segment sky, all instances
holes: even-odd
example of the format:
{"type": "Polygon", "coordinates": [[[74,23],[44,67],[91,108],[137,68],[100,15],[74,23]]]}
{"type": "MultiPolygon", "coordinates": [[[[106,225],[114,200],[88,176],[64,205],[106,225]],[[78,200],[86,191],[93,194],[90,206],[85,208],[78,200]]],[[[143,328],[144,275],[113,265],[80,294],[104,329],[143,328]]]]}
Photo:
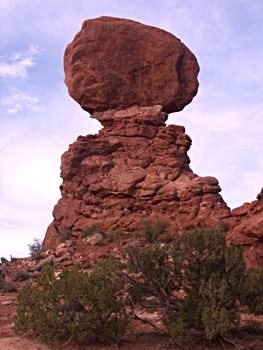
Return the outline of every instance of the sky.
{"type": "Polygon", "coordinates": [[[70,98],[64,85],[63,56],[65,48],[79,30],[84,20],[105,15],[131,19],[167,30],[182,40],[197,58],[200,66],[199,81],[200,85],[198,93],[191,104],[182,111],[169,116],[168,123],[184,125],[193,142],[189,153],[192,171],[200,176],[213,176],[217,178],[222,189],[221,194],[229,207],[234,208],[255,199],[263,185],[263,97],[263,0],[103,0],[89,1],[83,0],[0,0],[0,196],[0,257],[23,257],[29,254],[28,244],[32,244],[34,238],[43,239],[48,225],[52,220],[52,209],[60,197],[60,156],[68,149],[68,145],[76,140],[77,136],[95,133],[100,129],[99,123],[82,110],[76,102],[70,98]]]}

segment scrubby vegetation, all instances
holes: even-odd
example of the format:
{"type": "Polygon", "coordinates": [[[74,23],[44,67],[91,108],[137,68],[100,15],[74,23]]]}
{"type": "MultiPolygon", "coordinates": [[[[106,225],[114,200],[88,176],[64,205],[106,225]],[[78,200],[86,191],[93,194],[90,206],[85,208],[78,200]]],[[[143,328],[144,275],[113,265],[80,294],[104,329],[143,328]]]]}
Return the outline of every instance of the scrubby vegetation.
{"type": "Polygon", "coordinates": [[[64,226],[62,230],[61,228],[61,232],[57,231],[57,233],[58,239],[60,243],[64,243],[67,240],[71,238],[72,234],[72,230],[68,227],[64,226]]]}
{"type": "Polygon", "coordinates": [[[157,219],[154,221],[148,219],[143,222],[142,233],[146,241],[146,242],[153,243],[158,242],[160,239],[160,235],[166,231],[169,226],[169,222],[167,220],[163,219],[157,219]]]}
{"type": "Polygon", "coordinates": [[[94,224],[93,224],[89,226],[86,226],[83,230],[82,235],[83,233],[83,237],[89,237],[96,233],[100,231],[98,225],[94,224]]]}
{"type": "Polygon", "coordinates": [[[208,229],[185,233],[170,243],[161,243],[157,238],[168,226],[159,224],[155,231],[149,224],[146,232],[158,232],[157,236],[145,236],[147,248],[134,244],[127,247],[125,252],[126,258],[121,263],[112,258],[104,262],[99,262],[92,272],[82,272],[79,266],[72,269],[64,269],[57,279],[53,268],[47,265],[43,270],[37,289],[27,285],[18,296],[19,303],[15,325],[16,331],[20,333],[31,331],[47,343],[58,342],[73,338],[83,343],[93,340],[103,342],[118,342],[125,332],[128,325],[132,318],[148,323],[158,332],[165,330],[175,344],[190,341],[192,334],[201,334],[209,341],[219,338],[229,337],[231,328],[240,325],[240,312],[252,312],[258,315],[263,314],[263,270],[246,269],[241,250],[237,247],[227,246],[223,232],[220,228],[208,229]],[[157,314],[162,323],[162,330],[152,321],[143,318],[143,313],[138,311],[146,311],[157,314]]]}
{"type": "Polygon", "coordinates": [[[20,281],[25,281],[30,279],[30,275],[27,271],[19,270],[17,271],[16,271],[14,275],[12,280],[13,282],[20,281]]]}
{"type": "Polygon", "coordinates": [[[12,282],[8,281],[7,281],[4,279],[0,278],[0,291],[4,292],[5,293],[13,293],[17,292],[17,288],[16,287],[12,282]]]}
{"type": "Polygon", "coordinates": [[[37,289],[27,285],[18,296],[19,303],[15,325],[16,332],[21,333],[31,331],[46,343],[55,343],[73,337],[77,340],[82,343],[93,340],[97,340],[103,343],[112,342],[117,342],[124,333],[130,318],[126,311],[123,293],[124,287],[123,275],[119,271],[119,263],[112,258],[106,262],[100,262],[93,271],[89,273],[79,271],[79,266],[72,269],[64,269],[57,279],[55,276],[53,267],[47,265],[43,268],[41,277],[39,281],[39,285],[37,289]]]}
{"type": "Polygon", "coordinates": [[[42,240],[38,239],[39,238],[34,238],[33,241],[33,243],[28,245],[30,254],[32,256],[40,252],[40,251],[42,247],[42,240]]]}

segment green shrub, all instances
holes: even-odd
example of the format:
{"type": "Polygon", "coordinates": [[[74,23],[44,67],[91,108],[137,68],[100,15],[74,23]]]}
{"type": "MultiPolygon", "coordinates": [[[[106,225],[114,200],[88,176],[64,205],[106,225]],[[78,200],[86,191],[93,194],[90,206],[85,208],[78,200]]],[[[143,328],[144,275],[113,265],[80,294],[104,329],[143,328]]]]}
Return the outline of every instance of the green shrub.
{"type": "Polygon", "coordinates": [[[121,229],[117,226],[114,227],[109,230],[109,237],[110,241],[114,242],[118,242],[120,239],[121,233],[121,229]]]}
{"type": "Polygon", "coordinates": [[[263,270],[246,269],[241,250],[233,246],[227,246],[222,228],[214,228],[185,233],[170,244],[163,244],[155,242],[162,229],[155,230],[159,234],[151,237],[154,243],[146,248],[133,245],[126,247],[127,263],[124,267],[112,257],[106,262],[99,262],[91,273],[81,272],[76,266],[71,270],[64,269],[57,280],[54,275],[54,269],[50,266],[44,266],[38,287],[35,289],[27,285],[18,296],[19,302],[15,324],[16,331],[20,333],[31,331],[47,343],[54,343],[73,338],[82,343],[86,343],[94,340],[102,342],[117,342],[124,333],[131,317],[150,323],[156,330],[160,330],[155,323],[143,318],[137,311],[156,312],[175,344],[182,342],[191,341],[191,334],[202,334],[208,341],[225,337],[234,326],[240,326],[240,312],[253,312],[259,315],[263,313],[263,270]],[[128,301],[128,305],[124,302],[125,297],[128,301]],[[126,311],[130,308],[131,312],[126,311]]]}
{"type": "Polygon", "coordinates": [[[129,322],[129,316],[125,310],[125,304],[123,296],[124,283],[122,275],[119,271],[119,265],[113,258],[108,261],[99,263],[91,273],[80,272],[78,266],[70,270],[64,269],[57,280],[55,277],[53,268],[47,265],[43,268],[38,288],[35,289],[30,286],[25,286],[18,296],[19,303],[15,323],[15,328],[16,332],[21,333],[31,331],[45,342],[49,344],[59,343],[72,337],[83,344],[93,340],[99,341],[103,343],[113,342],[117,342],[124,333],[129,322]]]}
{"type": "Polygon", "coordinates": [[[38,251],[32,254],[31,257],[32,260],[36,260],[37,261],[41,260],[45,258],[45,254],[42,254],[44,253],[40,251],[42,250],[38,251]]]}
{"type": "Polygon", "coordinates": [[[173,253],[173,257],[181,256],[182,286],[185,296],[179,311],[175,314],[170,314],[167,320],[168,326],[171,330],[174,340],[177,341],[177,336],[181,336],[180,332],[182,327],[187,331],[194,329],[204,332],[206,339],[211,340],[220,336],[224,336],[233,326],[238,325],[240,321],[239,317],[242,306],[242,292],[241,287],[245,279],[246,271],[241,249],[232,246],[227,247],[224,235],[220,228],[195,231],[184,234],[174,243],[173,253]]]}
{"type": "Polygon", "coordinates": [[[41,251],[42,247],[42,240],[35,238],[33,239],[33,243],[28,245],[30,254],[30,256],[36,255],[37,254],[41,251]]]}
{"type": "Polygon", "coordinates": [[[1,257],[1,263],[4,264],[9,264],[8,258],[7,260],[5,257],[1,257]]]}
{"type": "Polygon", "coordinates": [[[150,243],[158,242],[160,238],[160,236],[169,226],[169,224],[167,220],[159,218],[160,219],[152,220],[148,219],[143,222],[142,232],[144,236],[146,241],[150,243]]]}
{"type": "MultiPolygon", "coordinates": [[[[155,245],[147,249],[136,246],[131,246],[127,247],[128,261],[128,278],[129,286],[128,290],[132,307],[135,317],[137,317],[135,310],[137,308],[151,312],[157,312],[162,320],[165,321],[167,314],[177,309],[180,301],[176,294],[181,288],[180,271],[177,264],[172,261],[170,255],[171,251],[170,247],[158,244],[153,244],[155,245]]],[[[157,328],[155,324],[154,328],[157,328]]]]}
{"type": "Polygon", "coordinates": [[[65,226],[65,227],[62,228],[61,231],[57,231],[57,235],[60,243],[64,243],[66,240],[70,239],[72,235],[72,231],[71,228],[65,226]]]}
{"type": "Polygon", "coordinates": [[[91,236],[96,233],[100,231],[99,227],[97,226],[99,225],[93,224],[92,225],[85,227],[82,232],[83,236],[83,237],[87,237],[91,236]]]}
{"type": "Polygon", "coordinates": [[[263,313],[263,269],[261,269],[249,268],[247,272],[246,277],[243,284],[242,285],[243,303],[248,306],[248,311],[256,314],[257,315],[262,315],[263,313]]]}
{"type": "Polygon", "coordinates": [[[3,279],[0,279],[0,290],[6,293],[12,293],[17,292],[17,289],[15,285],[11,282],[7,281],[3,279]]]}
{"type": "Polygon", "coordinates": [[[19,258],[13,257],[11,254],[10,256],[10,262],[13,263],[17,261],[18,259],[19,258]]]}
{"type": "Polygon", "coordinates": [[[25,281],[30,279],[30,275],[27,271],[19,270],[17,271],[16,271],[14,276],[12,280],[13,282],[18,281],[25,281]]]}
{"type": "Polygon", "coordinates": [[[129,291],[132,309],[141,308],[150,311],[158,311],[159,315],[171,336],[174,344],[191,340],[191,332],[195,330],[203,334],[207,340],[212,340],[226,335],[232,327],[240,325],[240,313],[246,310],[259,314],[263,314],[263,271],[251,270],[246,271],[241,249],[233,246],[227,247],[224,234],[221,228],[214,228],[185,233],[171,244],[156,244],[147,249],[131,246],[127,248],[128,258],[128,271],[129,291]]]}

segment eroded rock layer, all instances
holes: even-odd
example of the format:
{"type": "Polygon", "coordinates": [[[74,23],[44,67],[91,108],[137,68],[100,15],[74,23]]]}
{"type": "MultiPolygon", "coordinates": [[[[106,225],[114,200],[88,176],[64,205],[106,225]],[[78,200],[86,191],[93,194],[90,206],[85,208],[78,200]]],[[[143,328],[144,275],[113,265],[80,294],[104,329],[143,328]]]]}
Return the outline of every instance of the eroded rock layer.
{"type": "Polygon", "coordinates": [[[170,221],[172,232],[177,233],[185,229],[190,229],[202,226],[215,226],[231,215],[230,211],[219,193],[220,189],[218,182],[214,177],[200,177],[194,174],[189,166],[190,161],[187,154],[191,141],[183,126],[171,125],[165,126],[167,115],[159,105],[149,107],[135,107],[120,111],[108,111],[95,116],[104,123],[104,128],[96,135],[80,136],[62,156],[61,173],[63,180],[61,187],[62,197],[53,210],[54,220],[48,229],[45,240],[45,246],[49,247],[55,244],[58,234],[68,231],[77,236],[88,226],[96,223],[104,232],[118,226],[125,231],[132,232],[142,227],[142,220],[160,218],[170,221]]]}
{"type": "Polygon", "coordinates": [[[231,214],[231,218],[227,219],[226,222],[229,226],[229,230],[227,234],[227,239],[233,244],[242,247],[247,265],[261,268],[263,265],[263,187],[261,191],[258,195],[256,200],[250,203],[245,203],[241,206],[232,210],[231,214]]]}
{"type": "Polygon", "coordinates": [[[199,71],[197,60],[190,50],[175,36],[161,29],[139,23],[131,20],[109,17],[101,17],[84,21],[81,30],[67,47],[64,58],[65,80],[70,96],[78,102],[83,109],[91,113],[113,109],[126,109],[135,105],[145,106],[162,105],[167,113],[183,110],[184,106],[191,102],[197,92],[198,86],[197,76],[199,71]]]}

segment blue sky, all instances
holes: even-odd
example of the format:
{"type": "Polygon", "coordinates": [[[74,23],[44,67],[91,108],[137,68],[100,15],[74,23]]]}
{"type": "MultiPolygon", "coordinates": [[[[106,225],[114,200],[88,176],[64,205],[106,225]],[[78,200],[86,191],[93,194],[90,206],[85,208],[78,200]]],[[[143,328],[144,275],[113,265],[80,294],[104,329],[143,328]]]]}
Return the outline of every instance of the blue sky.
{"type": "Polygon", "coordinates": [[[52,220],[52,208],[60,197],[59,187],[61,180],[59,176],[61,155],[78,136],[96,132],[100,126],[70,98],[64,85],[63,58],[65,47],[79,30],[84,20],[105,15],[128,18],[165,29],[180,38],[195,53],[201,68],[199,76],[200,86],[198,94],[191,104],[182,112],[170,115],[169,123],[184,125],[187,133],[194,141],[189,153],[193,171],[200,176],[212,175],[219,179],[224,199],[232,209],[246,202],[254,200],[263,185],[263,142],[262,138],[263,126],[263,4],[262,0],[135,0],[131,1],[109,0],[102,1],[72,0],[0,0],[0,164],[0,256],[28,256],[28,246],[34,237],[43,238],[48,225],[52,220]]]}

